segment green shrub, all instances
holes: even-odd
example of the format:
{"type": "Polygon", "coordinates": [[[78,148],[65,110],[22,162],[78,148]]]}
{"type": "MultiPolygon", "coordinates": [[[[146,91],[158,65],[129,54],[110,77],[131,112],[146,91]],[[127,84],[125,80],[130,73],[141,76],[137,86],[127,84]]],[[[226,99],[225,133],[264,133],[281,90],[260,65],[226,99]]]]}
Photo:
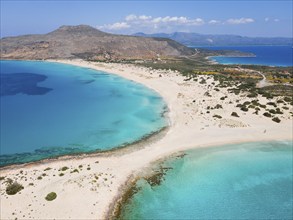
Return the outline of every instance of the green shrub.
{"type": "Polygon", "coordinates": [[[47,201],[51,201],[57,198],[57,194],[54,192],[52,192],[48,194],[47,195],[45,198],[47,201]]]}
{"type": "Polygon", "coordinates": [[[281,112],[280,108],[276,108],[276,114],[283,114],[283,112],[281,112]]]}
{"type": "Polygon", "coordinates": [[[277,107],[276,103],[272,102],[268,102],[267,105],[271,105],[275,107],[277,107]]]}
{"type": "Polygon", "coordinates": [[[270,109],[269,112],[269,113],[274,114],[276,114],[276,111],[274,109],[270,109]]]}
{"type": "Polygon", "coordinates": [[[222,109],[223,108],[222,105],[218,104],[213,108],[216,109],[222,109]]]}
{"type": "Polygon", "coordinates": [[[267,112],[266,111],[263,115],[266,117],[271,117],[271,114],[267,112]]]}
{"type": "Polygon", "coordinates": [[[238,117],[240,116],[235,112],[233,112],[232,111],[231,116],[238,117]]]}
{"type": "Polygon", "coordinates": [[[65,171],[70,168],[67,167],[65,166],[61,168],[60,171],[65,171]]]}
{"type": "Polygon", "coordinates": [[[223,117],[219,115],[214,115],[213,117],[220,119],[223,117]]]}
{"type": "Polygon", "coordinates": [[[64,173],[60,173],[59,176],[64,176],[64,173]]]}
{"type": "Polygon", "coordinates": [[[248,110],[248,108],[244,106],[243,105],[240,109],[243,111],[247,112],[248,110]]]}
{"type": "Polygon", "coordinates": [[[0,177],[0,181],[5,179],[4,175],[3,177],[0,177]]]}
{"type": "Polygon", "coordinates": [[[15,181],[16,182],[12,182],[14,183],[8,185],[6,188],[6,193],[9,195],[14,195],[23,189],[25,188],[20,184],[15,181]]]}
{"type": "Polygon", "coordinates": [[[78,169],[75,169],[69,173],[75,173],[75,172],[79,173],[79,170],[78,169]]]}
{"type": "Polygon", "coordinates": [[[277,117],[275,117],[271,120],[277,123],[280,123],[281,120],[277,117]]]}
{"type": "Polygon", "coordinates": [[[43,170],[46,171],[53,169],[49,167],[48,166],[46,169],[43,170]]]}

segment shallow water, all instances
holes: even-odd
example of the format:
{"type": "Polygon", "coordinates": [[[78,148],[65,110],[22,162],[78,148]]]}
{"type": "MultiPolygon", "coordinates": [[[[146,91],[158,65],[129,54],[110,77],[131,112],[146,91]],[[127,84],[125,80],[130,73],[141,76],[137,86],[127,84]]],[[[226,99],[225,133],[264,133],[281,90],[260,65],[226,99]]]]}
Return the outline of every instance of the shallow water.
{"type": "Polygon", "coordinates": [[[293,200],[292,193],[292,146],[293,142],[271,142],[269,143],[255,143],[241,144],[210,148],[188,151],[184,158],[168,160],[162,165],[165,167],[172,167],[165,176],[165,180],[159,185],[151,187],[145,180],[141,180],[137,183],[137,187],[142,188],[134,196],[129,203],[122,208],[122,219],[292,219],[292,204],[293,200]]]}
{"type": "Polygon", "coordinates": [[[59,155],[87,152],[99,150],[107,150],[136,141],[166,126],[166,120],[162,115],[167,107],[161,97],[153,91],[141,85],[114,75],[99,71],[75,66],[55,63],[27,61],[1,61],[1,146],[0,165],[32,161],[59,155]]]}

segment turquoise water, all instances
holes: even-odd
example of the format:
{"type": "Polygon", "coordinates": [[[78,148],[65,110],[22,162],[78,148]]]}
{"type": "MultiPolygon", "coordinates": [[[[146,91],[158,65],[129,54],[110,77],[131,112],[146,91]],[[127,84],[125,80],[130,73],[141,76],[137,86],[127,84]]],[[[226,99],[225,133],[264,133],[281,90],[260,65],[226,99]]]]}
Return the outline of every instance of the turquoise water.
{"type": "Polygon", "coordinates": [[[204,48],[214,50],[235,50],[252,53],[256,55],[255,57],[212,57],[211,59],[219,63],[224,64],[252,64],[257,65],[280,66],[293,66],[293,50],[292,46],[228,46],[224,47],[202,47],[204,48]]]}
{"type": "Polygon", "coordinates": [[[241,144],[188,151],[186,157],[167,161],[162,165],[165,167],[172,167],[165,176],[165,180],[159,185],[151,187],[145,180],[140,180],[137,185],[140,189],[123,209],[122,216],[125,219],[229,219],[292,219],[292,204],[293,200],[292,189],[292,146],[293,142],[273,142],[269,143],[253,143],[241,144]]]}
{"type": "Polygon", "coordinates": [[[69,65],[45,62],[21,61],[1,61],[1,146],[0,165],[27,162],[60,155],[112,149],[119,146],[136,141],[166,126],[166,119],[162,116],[166,109],[165,103],[157,93],[141,85],[111,74],[90,69],[69,65]]]}

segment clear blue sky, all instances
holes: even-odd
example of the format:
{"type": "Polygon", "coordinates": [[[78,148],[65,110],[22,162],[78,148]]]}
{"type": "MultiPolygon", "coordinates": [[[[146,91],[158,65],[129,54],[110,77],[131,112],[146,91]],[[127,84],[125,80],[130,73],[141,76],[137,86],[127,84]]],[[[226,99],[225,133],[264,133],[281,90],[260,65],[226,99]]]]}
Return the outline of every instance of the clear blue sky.
{"type": "Polygon", "coordinates": [[[85,1],[27,1],[1,0],[1,37],[26,34],[47,33],[57,28],[62,25],[70,25],[87,24],[107,32],[127,34],[137,32],[148,32],[146,33],[183,31],[210,34],[234,34],[248,36],[275,36],[292,37],[292,0],[264,0],[260,1],[250,0],[243,1],[239,0],[228,1],[216,0],[212,1],[208,0],[204,1],[141,1],[85,1]]]}

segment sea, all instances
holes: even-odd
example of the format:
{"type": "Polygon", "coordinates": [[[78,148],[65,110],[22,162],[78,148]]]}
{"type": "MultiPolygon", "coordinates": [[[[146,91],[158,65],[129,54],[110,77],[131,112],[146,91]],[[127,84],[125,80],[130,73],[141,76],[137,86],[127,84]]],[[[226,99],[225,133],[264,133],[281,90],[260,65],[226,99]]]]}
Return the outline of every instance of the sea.
{"type": "Polygon", "coordinates": [[[29,162],[64,155],[80,153],[85,153],[115,149],[137,141],[165,127],[168,123],[164,114],[167,110],[166,103],[156,92],[141,85],[113,74],[82,67],[51,62],[33,61],[0,61],[1,67],[1,105],[0,124],[1,128],[0,139],[0,166],[11,164],[29,162]]]}
{"type": "Polygon", "coordinates": [[[206,47],[198,47],[201,48],[213,50],[235,50],[244,52],[253,53],[256,57],[230,57],[218,56],[210,57],[211,60],[217,62],[221,64],[242,64],[246,65],[250,64],[257,65],[278,66],[283,67],[293,66],[293,46],[210,46],[206,47]]]}
{"type": "Polygon", "coordinates": [[[170,159],[159,165],[169,169],[160,184],[151,186],[143,177],[137,182],[134,196],[122,208],[122,213],[119,219],[223,219],[227,220],[244,219],[292,219],[293,214],[292,173],[292,156],[292,141],[281,141],[277,142],[267,142],[236,144],[223,146],[196,149],[187,152],[183,158],[170,159]]]}

